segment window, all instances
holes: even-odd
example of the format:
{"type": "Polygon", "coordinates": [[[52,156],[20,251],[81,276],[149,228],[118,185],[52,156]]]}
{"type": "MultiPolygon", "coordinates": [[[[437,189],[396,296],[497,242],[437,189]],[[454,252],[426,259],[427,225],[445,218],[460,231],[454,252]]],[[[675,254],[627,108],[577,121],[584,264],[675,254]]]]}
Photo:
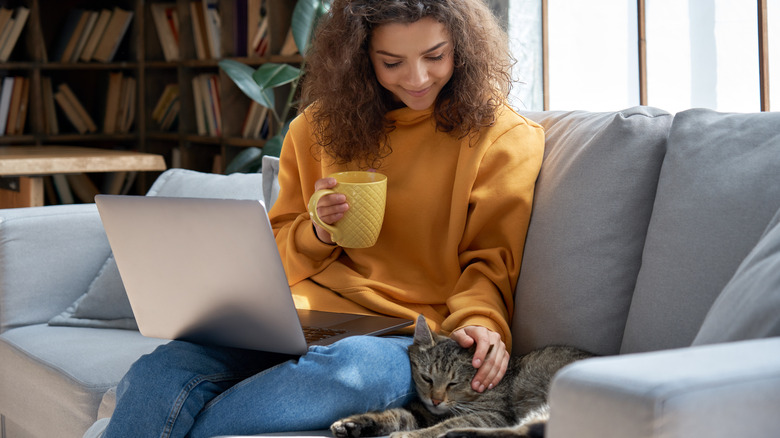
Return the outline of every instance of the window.
{"type": "Polygon", "coordinates": [[[518,64],[520,77],[532,78],[523,93],[536,98],[520,98],[527,108],[560,110],[579,109],[596,111],[615,110],[640,104],[651,105],[673,112],[695,107],[711,108],[720,111],[751,112],[780,107],[780,27],[780,0],[588,0],[508,0],[510,41],[516,58],[526,60],[518,64]],[[529,35],[543,35],[542,48],[529,35]],[[544,53],[543,59],[538,60],[528,52],[544,53]],[[775,23],[775,33],[771,32],[769,23],[775,23]],[[539,71],[544,67],[540,84],[539,71]]]}

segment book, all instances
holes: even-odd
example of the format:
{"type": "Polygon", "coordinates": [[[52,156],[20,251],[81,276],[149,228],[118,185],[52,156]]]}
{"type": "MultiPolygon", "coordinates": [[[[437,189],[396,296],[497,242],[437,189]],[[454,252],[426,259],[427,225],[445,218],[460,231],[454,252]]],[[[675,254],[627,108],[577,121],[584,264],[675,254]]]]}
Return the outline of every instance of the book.
{"type": "MultiPolygon", "coordinates": [[[[3,6],[0,6],[0,36],[8,25],[11,21],[12,23],[13,9],[7,8],[3,6]]],[[[0,44],[4,44],[4,41],[0,40],[0,44]]]]}
{"type": "Polygon", "coordinates": [[[193,100],[196,117],[196,121],[197,133],[200,135],[206,135],[208,132],[205,113],[205,106],[203,96],[201,75],[197,75],[192,78],[193,100]]]}
{"type": "Polygon", "coordinates": [[[268,33],[268,17],[264,17],[260,24],[260,26],[257,30],[250,46],[251,50],[250,56],[255,56],[259,57],[264,56],[267,52],[269,45],[270,41],[268,33]]]}
{"type": "Polygon", "coordinates": [[[56,113],[56,109],[53,89],[51,77],[45,76],[41,79],[42,89],[42,93],[44,109],[43,111],[44,129],[45,134],[54,135],[59,134],[59,128],[56,113]]]}
{"type": "Polygon", "coordinates": [[[56,174],[52,176],[53,183],[61,204],[73,204],[75,201],[71,189],[67,180],[66,176],[62,174],[56,174]]]}
{"type": "Polygon", "coordinates": [[[246,115],[242,128],[241,134],[243,138],[253,138],[258,139],[265,138],[262,136],[263,126],[268,124],[269,109],[261,105],[254,101],[252,101],[246,115]]]}
{"type": "Polygon", "coordinates": [[[29,16],[30,10],[23,6],[15,8],[15,16],[8,24],[10,27],[8,34],[4,40],[0,44],[0,62],[6,62],[10,57],[29,16]]]}
{"type": "Polygon", "coordinates": [[[58,93],[62,93],[66,97],[77,114],[79,119],[81,119],[86,127],[86,132],[93,132],[97,131],[97,126],[92,118],[76,96],[67,84],[63,82],[57,87],[58,93]]]}
{"type": "Polygon", "coordinates": [[[108,24],[112,13],[110,9],[104,9],[99,12],[98,18],[84,48],[81,53],[80,58],[81,61],[87,62],[91,61],[98,44],[100,42],[108,24]]]}
{"type": "Polygon", "coordinates": [[[120,132],[124,133],[128,133],[132,127],[136,114],[136,91],[137,83],[135,77],[125,77],[123,80],[123,94],[120,108],[120,112],[117,123],[120,132]]]}
{"type": "Polygon", "coordinates": [[[242,57],[247,56],[248,38],[247,40],[248,28],[248,0],[235,0],[233,11],[233,24],[232,28],[233,34],[233,56],[242,57]]]}
{"type": "Polygon", "coordinates": [[[107,134],[114,134],[117,130],[117,118],[119,110],[123,78],[123,72],[111,72],[109,74],[104,113],[103,128],[103,132],[107,134]]]}
{"type": "Polygon", "coordinates": [[[19,112],[15,129],[15,134],[20,135],[24,134],[24,130],[27,118],[30,90],[30,78],[24,78],[24,86],[22,92],[21,100],[19,106],[19,112]]]}
{"type": "Polygon", "coordinates": [[[173,101],[179,97],[179,87],[177,83],[166,85],[157,102],[151,114],[152,120],[160,124],[168,111],[173,101]]]}
{"type": "Polygon", "coordinates": [[[203,15],[205,23],[206,33],[206,39],[211,57],[217,59],[221,57],[221,21],[219,11],[217,7],[218,3],[218,0],[202,0],[203,15]]]}
{"type": "Polygon", "coordinates": [[[72,191],[81,202],[88,203],[94,202],[95,196],[100,193],[96,186],[88,176],[84,173],[79,173],[75,174],[71,174],[65,175],[72,191]]]}
{"type": "Polygon", "coordinates": [[[191,1],[190,6],[191,16],[192,20],[193,36],[196,53],[197,58],[201,60],[209,59],[211,57],[208,48],[208,44],[206,41],[206,29],[205,20],[203,14],[203,8],[200,1],[191,1]]]}
{"type": "Polygon", "coordinates": [[[160,121],[160,129],[163,131],[167,131],[171,129],[178,118],[180,110],[180,100],[177,95],[168,107],[166,111],[163,115],[160,121]]]}
{"type": "Polygon", "coordinates": [[[207,75],[207,83],[209,94],[211,111],[210,116],[213,121],[214,130],[210,135],[216,136],[220,136],[222,132],[221,107],[220,91],[218,79],[218,75],[207,75]]]}
{"type": "Polygon", "coordinates": [[[296,43],[292,31],[292,27],[288,31],[285,41],[280,51],[280,55],[287,56],[293,55],[299,52],[299,50],[296,43]]]}
{"type": "Polygon", "coordinates": [[[93,59],[102,62],[111,62],[115,55],[129,26],[134,14],[132,11],[124,10],[116,6],[112,11],[111,17],[107,26],[106,30],[97,46],[93,55],[93,59]]]}
{"type": "Polygon", "coordinates": [[[14,79],[12,94],[10,102],[5,132],[6,135],[14,135],[16,128],[19,114],[19,110],[26,78],[17,75],[14,79]]]}
{"type": "Polygon", "coordinates": [[[100,14],[98,11],[87,11],[87,20],[83,30],[80,35],[75,47],[69,59],[69,62],[77,62],[80,58],[81,53],[82,53],[98,19],[100,14]]]}
{"type": "Polygon", "coordinates": [[[13,90],[15,77],[11,76],[3,78],[2,87],[0,91],[0,135],[5,133],[13,90]]]}
{"type": "MultiPolygon", "coordinates": [[[[58,53],[59,57],[56,59],[61,62],[70,62],[79,40],[86,26],[90,16],[90,11],[79,9],[74,12],[76,23],[69,35],[67,37],[67,41],[61,53],[58,53]]],[[[70,30],[69,26],[67,30],[70,30]]]]}
{"type": "Polygon", "coordinates": [[[54,100],[55,100],[66,117],[81,135],[85,133],[89,130],[84,120],[82,120],[80,115],[66,95],[60,90],[54,93],[54,100]]]}
{"type": "Polygon", "coordinates": [[[178,26],[178,20],[175,3],[154,3],[150,5],[150,10],[155,26],[164,57],[166,61],[172,61],[180,59],[180,55],[178,43],[178,29],[175,28],[178,26]]]}
{"type": "Polygon", "coordinates": [[[246,18],[246,35],[242,36],[246,39],[247,56],[254,56],[253,44],[256,34],[264,18],[264,5],[262,0],[246,0],[247,5],[246,18]]]}

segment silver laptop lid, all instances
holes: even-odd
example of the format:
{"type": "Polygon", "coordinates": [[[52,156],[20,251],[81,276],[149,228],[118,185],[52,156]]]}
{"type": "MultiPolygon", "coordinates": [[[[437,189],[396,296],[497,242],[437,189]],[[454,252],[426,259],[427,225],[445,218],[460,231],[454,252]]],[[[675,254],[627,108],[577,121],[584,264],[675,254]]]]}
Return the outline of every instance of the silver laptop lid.
{"type": "Polygon", "coordinates": [[[200,342],[292,354],[303,354],[307,348],[265,208],[261,201],[97,195],[96,202],[140,331],[146,336],[170,339],[188,339],[200,342]]]}

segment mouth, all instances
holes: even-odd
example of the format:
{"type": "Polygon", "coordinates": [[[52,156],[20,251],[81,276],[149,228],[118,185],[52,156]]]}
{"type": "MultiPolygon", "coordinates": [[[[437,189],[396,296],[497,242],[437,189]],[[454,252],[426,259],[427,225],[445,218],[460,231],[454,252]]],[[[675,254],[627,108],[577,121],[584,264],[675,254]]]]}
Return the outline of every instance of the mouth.
{"type": "Polygon", "coordinates": [[[430,91],[432,87],[427,87],[427,88],[420,90],[411,90],[405,89],[406,93],[413,97],[421,97],[425,95],[430,91]]]}

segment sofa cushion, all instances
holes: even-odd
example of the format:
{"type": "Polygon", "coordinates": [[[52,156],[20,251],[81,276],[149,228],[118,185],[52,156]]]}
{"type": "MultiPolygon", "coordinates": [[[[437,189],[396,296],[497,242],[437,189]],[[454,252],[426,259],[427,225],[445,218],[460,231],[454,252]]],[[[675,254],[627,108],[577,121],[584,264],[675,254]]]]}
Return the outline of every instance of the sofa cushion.
{"type": "Polygon", "coordinates": [[[263,194],[263,198],[265,202],[266,209],[270,210],[277,199],[280,187],[278,182],[279,164],[279,158],[271,156],[263,156],[262,161],[263,194]]]}
{"type": "Polygon", "coordinates": [[[758,243],[741,264],[732,278],[721,293],[709,311],[693,343],[696,345],[780,336],[780,209],[758,243]]]}
{"type": "Polygon", "coordinates": [[[137,330],[137,325],[114,258],[112,253],[106,260],[101,269],[90,285],[86,293],[80,297],[63,312],[50,320],[49,325],[104,328],[116,328],[137,330]]]}
{"type": "Polygon", "coordinates": [[[545,127],[546,136],[545,154],[535,191],[534,204],[516,293],[513,326],[514,352],[521,353],[550,344],[570,344],[601,354],[617,354],[638,270],[668,132],[673,116],[663,111],[648,107],[637,107],[614,113],[566,112],[522,113],[545,127]]]}
{"type": "Polygon", "coordinates": [[[627,324],[621,351],[626,353],[689,346],[694,339],[708,311],[747,254],[756,244],[780,205],[780,113],[729,114],[700,109],[677,113],[670,132],[667,154],[664,161],[640,270],[627,324]]]}
{"type": "Polygon", "coordinates": [[[97,330],[89,328],[56,327],[40,324],[10,330],[0,335],[0,359],[4,370],[0,376],[0,412],[35,436],[46,437],[80,437],[95,420],[104,392],[116,385],[135,360],[167,341],[145,337],[136,331],[120,330],[97,330]]]}
{"type": "MultiPolygon", "coordinates": [[[[84,327],[132,329],[138,329],[113,256],[109,255],[99,272],[85,293],[63,312],[49,321],[50,325],[84,327]]],[[[259,174],[238,174],[224,175],[205,173],[182,169],[169,169],[158,178],[148,192],[146,196],[217,198],[242,199],[256,199],[263,200],[263,176],[259,174]]]]}

